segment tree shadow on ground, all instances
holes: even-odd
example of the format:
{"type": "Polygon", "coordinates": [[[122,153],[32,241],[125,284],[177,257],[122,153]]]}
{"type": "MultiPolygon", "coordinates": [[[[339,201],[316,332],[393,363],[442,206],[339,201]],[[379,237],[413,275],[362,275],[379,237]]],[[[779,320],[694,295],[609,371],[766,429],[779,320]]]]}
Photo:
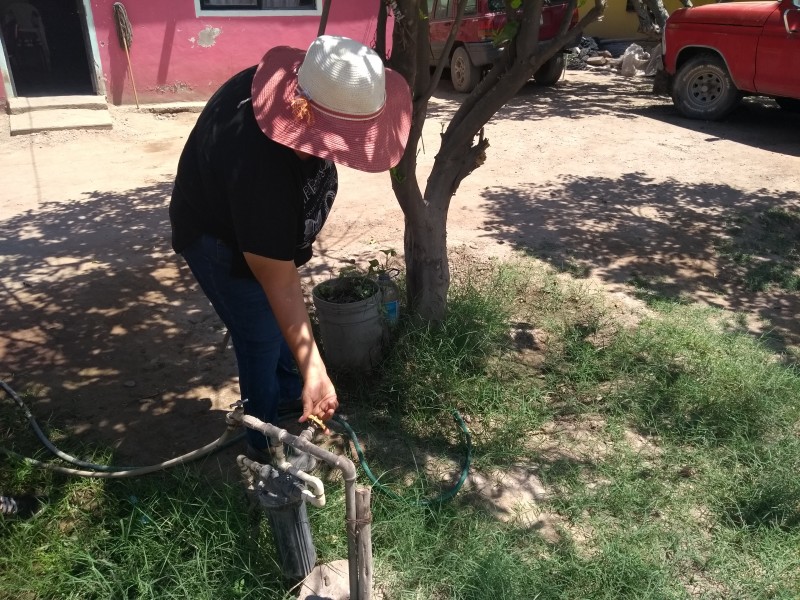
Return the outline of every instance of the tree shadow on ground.
{"type": "MultiPolygon", "coordinates": [[[[601,77],[593,81],[571,80],[569,70],[565,78],[553,86],[542,86],[530,81],[494,116],[492,120],[536,121],[554,117],[578,120],[592,118],[600,114],[613,116],[625,121],[642,116],[655,119],[683,129],[707,134],[706,142],[728,140],[790,156],[800,156],[796,133],[800,120],[800,115],[780,109],[773,100],[763,97],[747,97],[724,121],[708,121],[688,119],[681,116],[668,96],[653,94],[653,78],[643,77],[625,77],[613,72],[598,72],[601,77]],[[642,107],[642,100],[648,101],[649,105],[642,107]]],[[[450,120],[467,95],[453,91],[450,81],[441,81],[430,105],[427,117],[434,120],[450,120]]]]}
{"type": "MultiPolygon", "coordinates": [[[[648,78],[625,78],[610,72],[602,74],[608,78],[597,81],[586,81],[570,80],[568,70],[566,77],[554,86],[544,86],[531,82],[525,84],[493,118],[527,121],[558,117],[574,119],[588,119],[599,113],[612,114],[622,119],[632,119],[632,109],[638,105],[642,97],[652,98],[655,105],[671,104],[668,98],[652,95],[652,80],[648,78]]],[[[467,96],[454,91],[449,81],[441,81],[429,107],[428,119],[449,119],[467,96]]]]}
{"type": "MultiPolygon", "coordinates": [[[[171,183],[156,183],[122,193],[92,192],[87,199],[46,204],[39,209],[19,214],[0,223],[0,296],[4,309],[0,318],[0,351],[4,357],[0,376],[28,402],[36,418],[69,435],[70,443],[99,442],[116,449],[122,464],[147,465],[194,449],[219,437],[225,429],[224,416],[216,410],[225,399],[237,395],[233,352],[219,352],[224,330],[204,296],[198,291],[187,267],[171,250],[167,205],[171,183]]],[[[30,432],[14,431],[15,438],[30,437],[30,432]]]]}
{"type": "Polygon", "coordinates": [[[598,277],[605,282],[619,286],[650,281],[663,297],[678,299],[688,297],[716,306],[759,316],[770,323],[754,333],[768,333],[782,344],[800,344],[800,331],[795,316],[800,310],[800,300],[796,293],[783,291],[753,292],[746,290],[735,266],[719,255],[715,245],[728,237],[730,224],[743,215],[756,215],[769,209],[784,208],[798,210],[800,199],[795,193],[761,189],[754,193],[745,193],[723,183],[684,183],[675,179],[657,182],[638,172],[629,172],[615,178],[564,176],[559,180],[513,188],[495,186],[484,191],[490,216],[485,226],[486,236],[503,241],[549,262],[559,270],[598,277]]]}
{"type": "Polygon", "coordinates": [[[797,131],[800,126],[800,115],[781,109],[772,99],[764,97],[747,97],[740,104],[727,118],[721,121],[707,121],[684,118],[677,111],[670,101],[666,104],[656,103],[650,106],[632,108],[631,113],[658,120],[687,130],[705,134],[704,142],[712,143],[727,140],[773,152],[779,155],[800,156],[800,147],[797,143],[797,131]]]}

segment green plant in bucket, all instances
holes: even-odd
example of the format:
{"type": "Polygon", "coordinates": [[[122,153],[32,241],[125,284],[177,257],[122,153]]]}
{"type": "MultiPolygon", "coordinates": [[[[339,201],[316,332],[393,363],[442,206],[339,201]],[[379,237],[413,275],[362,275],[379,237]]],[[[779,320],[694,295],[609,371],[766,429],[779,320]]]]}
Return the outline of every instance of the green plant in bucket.
{"type": "Polygon", "coordinates": [[[372,296],[378,292],[378,287],[375,281],[367,276],[356,274],[347,274],[327,281],[320,284],[315,288],[315,293],[317,297],[327,302],[340,304],[358,302],[366,299],[372,296]]]}

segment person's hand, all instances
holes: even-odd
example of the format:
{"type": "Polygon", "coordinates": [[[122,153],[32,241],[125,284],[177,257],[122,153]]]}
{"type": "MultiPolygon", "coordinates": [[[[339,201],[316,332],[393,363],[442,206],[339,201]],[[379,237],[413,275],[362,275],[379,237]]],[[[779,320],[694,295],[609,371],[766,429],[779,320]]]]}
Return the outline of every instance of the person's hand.
{"type": "MultiPolygon", "coordinates": [[[[332,418],[339,404],[336,391],[327,374],[317,379],[310,379],[305,382],[302,393],[303,414],[299,420],[300,423],[307,421],[310,415],[314,415],[324,422],[332,418]]],[[[331,432],[327,429],[323,432],[327,434],[331,432]]]]}

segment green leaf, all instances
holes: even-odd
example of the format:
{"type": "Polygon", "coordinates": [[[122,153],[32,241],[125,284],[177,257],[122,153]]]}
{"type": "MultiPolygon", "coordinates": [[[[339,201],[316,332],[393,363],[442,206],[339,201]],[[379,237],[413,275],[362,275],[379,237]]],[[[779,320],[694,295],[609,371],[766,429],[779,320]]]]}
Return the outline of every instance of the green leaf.
{"type": "Polygon", "coordinates": [[[401,173],[397,167],[393,167],[391,168],[390,169],[390,173],[391,177],[397,181],[398,183],[402,183],[405,179],[405,175],[401,173]]]}
{"type": "Polygon", "coordinates": [[[492,41],[495,46],[501,46],[513,39],[517,34],[519,27],[519,22],[515,21],[511,21],[506,23],[502,29],[495,32],[494,33],[492,41]]]}

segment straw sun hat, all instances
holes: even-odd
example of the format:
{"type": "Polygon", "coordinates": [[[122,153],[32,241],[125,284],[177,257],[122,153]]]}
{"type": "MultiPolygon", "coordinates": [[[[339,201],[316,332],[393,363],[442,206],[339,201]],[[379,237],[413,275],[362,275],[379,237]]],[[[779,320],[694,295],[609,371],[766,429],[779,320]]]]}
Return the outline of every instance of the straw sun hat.
{"type": "Polygon", "coordinates": [[[320,36],[313,41],[306,53],[299,49],[283,46],[273,48],[266,53],[258,66],[252,85],[252,105],[259,126],[268,137],[284,145],[361,171],[376,172],[388,170],[399,162],[407,142],[411,121],[411,99],[409,87],[400,74],[385,68],[379,56],[371,49],[351,39],[332,36],[320,36]]]}

